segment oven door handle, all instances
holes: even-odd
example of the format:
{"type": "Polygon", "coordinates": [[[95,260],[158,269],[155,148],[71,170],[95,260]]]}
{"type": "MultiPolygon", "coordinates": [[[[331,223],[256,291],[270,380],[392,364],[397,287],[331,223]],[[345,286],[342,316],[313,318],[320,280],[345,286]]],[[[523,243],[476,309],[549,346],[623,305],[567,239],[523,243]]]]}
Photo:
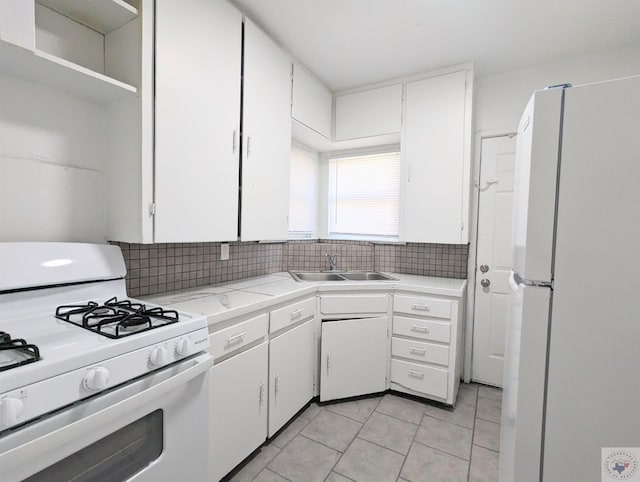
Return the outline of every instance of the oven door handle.
{"type": "Polygon", "coordinates": [[[25,476],[25,467],[28,472],[27,476],[42,470],[51,465],[45,454],[50,451],[51,447],[56,447],[58,451],[56,459],[52,463],[76,452],[80,448],[74,446],[73,441],[101,426],[108,424],[113,420],[125,418],[134,410],[159,398],[204,373],[213,365],[213,357],[205,353],[193,359],[194,365],[179,373],[133,396],[120,401],[111,406],[63,427],[27,442],[0,454],[0,465],[4,473],[8,474],[9,480],[22,480],[25,476]],[[67,453],[60,454],[61,449],[67,453]]]}

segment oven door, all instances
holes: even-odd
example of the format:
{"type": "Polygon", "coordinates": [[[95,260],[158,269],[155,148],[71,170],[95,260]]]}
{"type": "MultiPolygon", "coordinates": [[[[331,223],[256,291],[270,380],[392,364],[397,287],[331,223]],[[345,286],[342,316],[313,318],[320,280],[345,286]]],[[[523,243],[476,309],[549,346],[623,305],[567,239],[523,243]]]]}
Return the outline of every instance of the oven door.
{"type": "Polygon", "coordinates": [[[201,354],[101,394],[18,428],[0,438],[0,480],[4,482],[23,481],[116,481],[155,482],[183,480],[188,481],[205,481],[207,477],[209,369],[213,362],[209,354],[201,354]]]}

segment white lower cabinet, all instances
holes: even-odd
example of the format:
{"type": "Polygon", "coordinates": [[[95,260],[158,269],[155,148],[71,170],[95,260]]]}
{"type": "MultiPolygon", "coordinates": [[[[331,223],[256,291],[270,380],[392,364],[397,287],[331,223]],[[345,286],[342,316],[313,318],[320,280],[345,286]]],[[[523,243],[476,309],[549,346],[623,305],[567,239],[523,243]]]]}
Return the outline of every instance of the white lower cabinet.
{"type": "Polygon", "coordinates": [[[314,340],[314,321],[312,319],[270,340],[269,355],[269,412],[268,437],[272,436],[306,404],[313,398],[314,340]]]}
{"type": "Polygon", "coordinates": [[[211,404],[209,428],[210,440],[209,478],[213,481],[219,480],[262,444],[267,438],[267,410],[268,344],[266,341],[256,346],[213,366],[210,373],[210,398],[211,404]]]}
{"type": "Polygon", "coordinates": [[[320,401],[325,401],[379,392],[386,390],[386,374],[388,358],[388,331],[389,321],[388,316],[383,317],[329,321],[323,321],[322,326],[320,381],[320,401]]]}
{"type": "Polygon", "coordinates": [[[461,326],[463,310],[459,300],[411,294],[399,294],[394,297],[392,339],[390,389],[440,401],[449,404],[454,404],[459,386],[461,349],[461,326]]]}

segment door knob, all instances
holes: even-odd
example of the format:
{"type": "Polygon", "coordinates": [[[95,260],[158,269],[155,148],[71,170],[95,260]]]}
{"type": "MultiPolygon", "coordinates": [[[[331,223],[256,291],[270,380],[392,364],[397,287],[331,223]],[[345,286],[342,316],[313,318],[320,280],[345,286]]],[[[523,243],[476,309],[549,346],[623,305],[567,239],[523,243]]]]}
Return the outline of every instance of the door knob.
{"type": "Polygon", "coordinates": [[[483,287],[485,288],[490,286],[490,280],[488,279],[482,279],[480,282],[482,286],[483,287]]]}
{"type": "Polygon", "coordinates": [[[489,270],[489,266],[485,264],[482,264],[479,268],[482,273],[485,273],[489,270]]]}

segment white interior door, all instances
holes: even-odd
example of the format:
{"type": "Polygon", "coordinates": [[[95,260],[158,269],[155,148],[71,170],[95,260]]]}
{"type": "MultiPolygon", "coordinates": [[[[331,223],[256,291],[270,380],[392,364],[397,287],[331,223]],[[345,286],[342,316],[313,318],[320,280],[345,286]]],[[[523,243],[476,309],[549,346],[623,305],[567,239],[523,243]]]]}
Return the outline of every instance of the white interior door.
{"type": "Polygon", "coordinates": [[[477,261],[475,295],[472,374],[474,380],[497,386],[502,386],[508,297],[509,291],[508,278],[510,273],[512,260],[511,238],[514,170],[516,140],[507,136],[482,139],[481,151],[480,185],[478,223],[477,261]]]}

